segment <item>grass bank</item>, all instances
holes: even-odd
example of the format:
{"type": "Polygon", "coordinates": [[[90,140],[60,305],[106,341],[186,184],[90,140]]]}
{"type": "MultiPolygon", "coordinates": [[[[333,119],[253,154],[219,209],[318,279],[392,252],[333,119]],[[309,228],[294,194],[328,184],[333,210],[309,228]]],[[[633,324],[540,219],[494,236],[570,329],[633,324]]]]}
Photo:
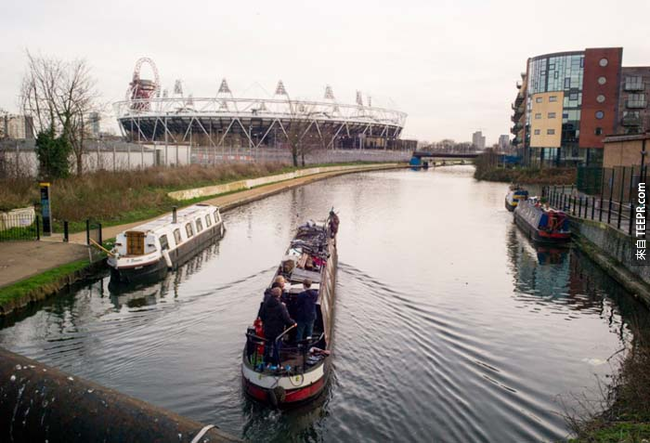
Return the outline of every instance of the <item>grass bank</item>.
{"type": "Polygon", "coordinates": [[[638,443],[650,441],[650,341],[646,330],[645,334],[635,333],[634,342],[627,355],[621,363],[620,371],[612,376],[611,383],[602,389],[598,399],[592,400],[585,399],[581,405],[581,412],[577,414],[567,414],[567,421],[577,437],[569,441],[575,443],[638,443]],[[594,405],[606,412],[590,413],[594,405]]]}
{"type": "MultiPolygon", "coordinates": [[[[192,188],[222,184],[235,181],[291,172],[302,168],[289,167],[280,163],[267,163],[235,164],[208,166],[191,165],[175,168],[154,167],[143,170],[111,172],[100,171],[82,176],[56,180],[52,184],[52,211],[55,216],[55,230],[60,232],[62,221],[67,219],[71,233],[85,230],[85,220],[89,218],[101,221],[104,226],[110,226],[134,222],[151,218],[168,211],[174,205],[179,203],[168,196],[168,192],[192,188]]],[[[37,183],[32,179],[0,179],[0,210],[5,210],[32,205],[38,206],[39,197],[37,183]]],[[[365,162],[337,164],[336,166],[361,164],[365,162]]],[[[307,168],[329,165],[308,165],[307,168]]]]}
{"type": "Polygon", "coordinates": [[[487,168],[481,168],[477,167],[473,177],[479,180],[503,182],[526,184],[551,185],[568,185],[575,184],[577,172],[575,168],[544,168],[544,169],[520,167],[512,168],[495,167],[487,168]]]}
{"type": "Polygon", "coordinates": [[[0,314],[5,315],[21,308],[30,303],[44,299],[59,291],[64,287],[82,278],[93,271],[93,267],[87,259],[85,259],[63,265],[5,287],[0,288],[0,314]]]}

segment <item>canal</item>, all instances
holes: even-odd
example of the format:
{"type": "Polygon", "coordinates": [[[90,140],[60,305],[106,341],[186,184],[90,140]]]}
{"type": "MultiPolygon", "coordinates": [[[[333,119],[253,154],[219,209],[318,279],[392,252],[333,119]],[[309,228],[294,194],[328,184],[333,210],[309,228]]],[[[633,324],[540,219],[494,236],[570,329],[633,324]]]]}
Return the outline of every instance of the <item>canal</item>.
{"type": "Polygon", "coordinates": [[[223,429],[253,441],[554,441],[567,436],[563,404],[574,405],[574,396],[597,391],[598,383],[616,368],[615,359],[607,359],[630,343],[632,319],[647,321],[647,312],[578,251],[535,248],[517,229],[503,204],[507,185],[473,181],[471,167],[449,167],[426,171],[398,171],[357,174],[321,181],[244,206],[226,214],[226,238],[162,281],[151,285],[114,290],[106,277],[84,285],[1,324],[0,345],[19,353],[223,429]],[[306,218],[322,219],[333,205],[340,214],[339,251],[333,382],[320,401],[297,410],[277,412],[244,399],[240,383],[240,358],[246,328],[253,320],[264,292],[296,226],[306,218]]]}

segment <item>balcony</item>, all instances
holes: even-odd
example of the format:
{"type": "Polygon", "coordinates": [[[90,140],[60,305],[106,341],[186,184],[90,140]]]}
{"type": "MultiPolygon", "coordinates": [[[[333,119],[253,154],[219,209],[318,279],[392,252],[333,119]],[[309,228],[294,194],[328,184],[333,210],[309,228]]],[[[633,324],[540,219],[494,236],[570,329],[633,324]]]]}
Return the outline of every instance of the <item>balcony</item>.
{"type": "Polygon", "coordinates": [[[624,84],[624,91],[634,92],[635,91],[644,91],[644,86],[643,77],[638,76],[636,77],[626,77],[624,84]]]}
{"type": "Polygon", "coordinates": [[[626,100],[626,107],[629,109],[642,109],[646,108],[647,104],[645,97],[642,98],[632,99],[630,99],[626,100]]]}
{"type": "Polygon", "coordinates": [[[642,125],[642,120],[639,114],[637,113],[635,114],[629,115],[629,114],[624,116],[621,120],[621,125],[625,127],[637,127],[642,125]]]}

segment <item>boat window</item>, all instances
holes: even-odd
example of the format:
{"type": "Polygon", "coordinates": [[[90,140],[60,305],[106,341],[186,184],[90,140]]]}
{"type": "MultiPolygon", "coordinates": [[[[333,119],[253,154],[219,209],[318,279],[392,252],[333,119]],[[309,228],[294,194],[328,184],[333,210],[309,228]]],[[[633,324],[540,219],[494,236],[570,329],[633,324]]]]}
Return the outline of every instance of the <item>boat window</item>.
{"type": "Polygon", "coordinates": [[[187,239],[191,238],[194,234],[193,228],[191,223],[187,223],[185,227],[186,229],[187,239]]]}
{"type": "Polygon", "coordinates": [[[130,231],[126,232],[127,246],[127,255],[144,255],[144,244],[145,234],[142,232],[130,231]]]}
{"type": "Polygon", "coordinates": [[[212,224],[211,219],[209,215],[206,215],[205,219],[206,221],[206,226],[208,227],[212,226],[212,224]]]}
{"type": "Polygon", "coordinates": [[[182,244],[182,239],[180,229],[175,229],[173,233],[174,233],[174,236],[176,245],[179,245],[181,242],[182,244]]]}
{"type": "Polygon", "coordinates": [[[202,224],[201,219],[196,219],[196,221],[197,233],[202,231],[203,229],[203,228],[202,224]]]}
{"type": "Polygon", "coordinates": [[[219,223],[220,219],[220,215],[218,211],[215,211],[213,215],[214,215],[214,217],[215,223],[219,223]]]}
{"type": "Polygon", "coordinates": [[[165,250],[169,249],[169,245],[167,235],[162,235],[159,240],[160,241],[161,249],[161,250],[165,250]]]}

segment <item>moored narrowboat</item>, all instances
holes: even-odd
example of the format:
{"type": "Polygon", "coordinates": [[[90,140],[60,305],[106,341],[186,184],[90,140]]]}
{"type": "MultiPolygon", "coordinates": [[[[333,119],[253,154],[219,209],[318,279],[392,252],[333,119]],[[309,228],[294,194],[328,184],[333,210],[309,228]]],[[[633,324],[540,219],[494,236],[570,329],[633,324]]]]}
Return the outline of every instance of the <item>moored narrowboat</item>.
{"type": "Polygon", "coordinates": [[[522,188],[517,185],[510,186],[510,188],[505,198],[505,206],[508,211],[513,212],[519,203],[527,199],[529,195],[528,191],[522,188]]]}
{"type": "Polygon", "coordinates": [[[277,362],[269,355],[271,343],[264,337],[262,320],[258,317],[248,329],[242,357],[242,380],[245,393],[253,399],[278,407],[294,405],[315,399],[321,394],[327,385],[331,369],[331,355],[333,336],[334,294],[337,262],[336,233],[338,229],[338,217],[332,212],[324,224],[309,222],[299,228],[273,278],[283,276],[287,283],[282,296],[288,307],[288,313],[292,316],[292,304],[303,290],[302,283],[306,278],[312,282],[311,289],[317,289],[316,318],[311,336],[297,342],[291,326],[278,336],[273,345],[278,347],[277,362]]]}
{"type": "Polygon", "coordinates": [[[531,238],[536,242],[541,243],[564,243],[569,241],[571,237],[571,233],[569,227],[569,220],[567,216],[563,211],[555,210],[541,203],[538,198],[533,198],[522,201],[521,200],[514,211],[514,218],[517,225],[531,238]]]}
{"type": "Polygon", "coordinates": [[[111,282],[130,282],[143,279],[161,278],[169,269],[175,269],[200,252],[208,244],[223,237],[225,228],[219,208],[208,204],[195,204],[157,219],[123,232],[116,236],[115,246],[110,252],[107,262],[111,270],[111,282]]]}

